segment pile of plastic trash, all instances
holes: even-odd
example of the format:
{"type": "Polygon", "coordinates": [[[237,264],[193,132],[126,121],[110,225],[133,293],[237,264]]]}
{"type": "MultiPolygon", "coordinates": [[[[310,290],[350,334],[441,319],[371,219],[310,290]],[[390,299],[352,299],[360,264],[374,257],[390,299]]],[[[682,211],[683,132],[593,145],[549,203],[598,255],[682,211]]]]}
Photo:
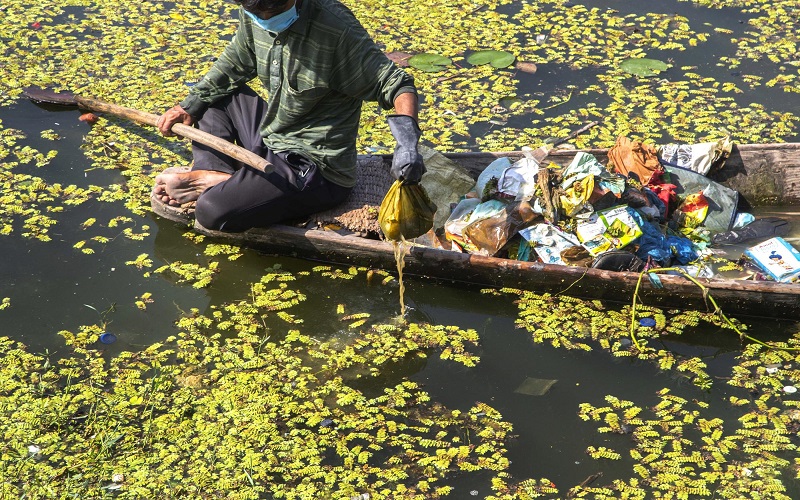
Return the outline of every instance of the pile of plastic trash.
{"type": "Polygon", "coordinates": [[[722,276],[741,279],[771,279],[784,282],[800,280],[800,253],[782,238],[790,231],[787,221],[776,218],[756,219],[752,214],[738,210],[740,194],[706,177],[721,167],[733,148],[730,139],[698,144],[669,144],[655,147],[620,136],[609,152],[606,166],[588,152],[577,152],[572,162],[564,168],[555,164],[540,165],[531,150],[527,150],[524,157],[512,163],[509,158],[499,158],[485,168],[473,189],[454,204],[443,228],[447,246],[452,250],[512,259],[622,271],[638,271],[655,267],[675,267],[693,276],[708,277],[722,276]]]}

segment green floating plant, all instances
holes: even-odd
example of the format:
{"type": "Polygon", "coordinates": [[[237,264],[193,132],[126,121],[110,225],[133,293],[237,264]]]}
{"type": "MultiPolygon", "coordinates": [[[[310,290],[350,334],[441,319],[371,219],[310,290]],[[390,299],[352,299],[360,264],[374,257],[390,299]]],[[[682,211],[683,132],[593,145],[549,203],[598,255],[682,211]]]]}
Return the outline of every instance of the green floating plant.
{"type": "MultiPolygon", "coordinates": [[[[396,364],[435,355],[470,367],[478,362],[475,331],[435,325],[388,325],[366,312],[336,313],[353,341],[340,346],[301,334],[304,319],[292,309],[306,297],[288,285],[299,276],[274,270],[251,287],[251,298],[180,319],[181,334],[168,342],[114,357],[91,349],[103,330],[100,325],[63,333],[72,351],[59,360],[30,352],[7,339],[0,340],[0,434],[0,497],[171,497],[432,498],[455,494],[444,481],[491,470],[492,499],[563,498],[549,479],[516,480],[507,473],[506,445],[511,426],[487,404],[457,412],[436,404],[416,383],[382,379],[379,394],[368,394],[353,383],[362,374],[385,378],[396,364]]],[[[563,136],[592,119],[602,123],[574,141],[575,147],[608,147],[622,134],[695,143],[728,131],[736,142],[779,142],[796,134],[797,110],[743,99],[744,90],[766,87],[799,94],[797,7],[794,0],[697,0],[698,8],[735,8],[749,19],[743,31],[707,26],[671,12],[628,13],[556,0],[517,3],[509,15],[506,0],[492,3],[345,1],[385,50],[443,51],[418,59],[416,82],[426,101],[420,115],[430,139],[440,150],[510,150],[563,136]],[[726,78],[689,65],[670,69],[670,79],[622,79],[619,68],[656,50],[676,55],[712,39],[728,52],[717,60],[726,78]],[[526,62],[558,68],[566,76],[562,86],[544,91],[524,91],[532,76],[521,71],[495,71],[490,60],[477,66],[461,65],[463,46],[516,54],[526,62]],[[759,61],[764,74],[727,75],[749,61],[759,61]]],[[[594,456],[617,453],[633,461],[630,477],[570,490],[577,498],[653,497],[785,498],[784,489],[800,468],[795,446],[800,410],[787,388],[800,384],[797,334],[781,344],[746,344],[727,382],[737,393],[721,403],[739,413],[726,423],[706,406],[664,392],[652,409],[613,398],[597,410],[579,409],[618,443],[586,443],[594,456]]],[[[76,0],[54,5],[7,0],[2,5],[3,43],[10,49],[1,54],[0,106],[19,105],[21,88],[34,84],[75,91],[156,113],[181,100],[227,43],[239,23],[235,5],[218,0],[186,0],[178,11],[147,2],[76,0]],[[30,60],[42,61],[44,67],[32,72],[30,60]]],[[[135,242],[151,236],[137,221],[148,214],[153,179],[163,167],[190,162],[189,144],[107,116],[84,132],[85,171],[109,170],[118,178],[108,185],[60,185],[50,177],[57,151],[39,151],[22,132],[0,124],[0,235],[16,234],[46,242],[64,212],[87,202],[116,203],[129,213],[104,224],[86,224],[77,246],[88,253],[115,237],[104,229],[127,224],[121,234],[135,242]]],[[[605,350],[610,356],[648,361],[707,390],[712,380],[703,361],[655,347],[665,335],[678,335],[703,323],[743,332],[744,325],[701,313],[664,311],[637,306],[614,311],[594,302],[505,290],[519,305],[517,325],[536,341],[556,348],[605,350]],[[630,323],[633,317],[654,319],[653,329],[630,323]]],[[[382,113],[365,106],[358,138],[359,151],[378,145],[390,152],[391,136],[382,113]]],[[[158,263],[157,270],[198,287],[209,283],[217,267],[158,263]]],[[[315,270],[315,279],[352,280],[365,272],[367,281],[387,283],[396,278],[384,271],[327,267],[315,270]]],[[[237,256],[236,248],[208,245],[203,254],[237,256]]],[[[151,257],[144,253],[126,263],[143,269],[155,267],[151,257]]],[[[47,129],[39,136],[55,142],[59,133],[47,129]]],[[[135,299],[139,308],[152,299],[144,294],[135,299]]]]}
{"type": "Polygon", "coordinates": [[[178,277],[177,283],[191,283],[194,288],[203,288],[209,286],[218,270],[219,263],[215,261],[210,262],[207,267],[197,264],[179,262],[173,262],[159,267],[152,271],[159,274],[169,273],[178,277]]]}
{"type": "Polygon", "coordinates": [[[437,72],[445,70],[447,66],[449,66],[453,63],[451,59],[437,54],[427,53],[421,53],[413,56],[408,59],[408,65],[423,72],[437,72]]]}
{"type": "Polygon", "coordinates": [[[506,51],[496,50],[483,50],[474,52],[467,57],[467,62],[473,65],[480,65],[489,64],[496,68],[506,68],[512,65],[516,58],[512,53],[506,51]]]}
{"type": "Polygon", "coordinates": [[[660,73],[668,69],[669,65],[661,61],[647,58],[629,58],[621,62],[619,68],[626,72],[638,76],[645,77],[656,76],[660,73]]]}
{"type": "MultiPolygon", "coordinates": [[[[304,295],[288,286],[295,277],[276,270],[252,285],[250,299],[212,308],[207,316],[194,310],[177,321],[178,335],[139,351],[108,357],[95,348],[105,328],[95,325],[61,333],[72,352],[55,361],[46,354],[33,354],[9,339],[0,337],[0,428],[6,444],[0,459],[0,495],[100,497],[112,490],[120,498],[205,496],[250,499],[272,496],[280,498],[440,498],[453,492],[444,479],[507,470],[506,446],[512,428],[493,407],[480,402],[460,411],[434,403],[415,381],[385,379],[379,391],[358,389],[353,373],[379,374],[389,364],[437,350],[442,356],[471,366],[478,360],[466,350],[477,342],[477,332],[427,324],[377,325],[355,333],[353,342],[343,347],[316,340],[283,323],[290,309],[304,300],[304,295]]],[[[152,298],[148,292],[138,297],[144,305],[152,298]]]]}
{"type": "MultiPolygon", "coordinates": [[[[570,490],[570,496],[577,498],[648,498],[651,491],[658,491],[668,498],[770,498],[788,500],[787,490],[781,475],[794,463],[781,455],[796,454],[797,446],[792,440],[793,429],[798,425],[790,413],[788,417],[780,408],[769,407],[772,397],[765,395],[752,402],[753,410],[740,416],[739,422],[730,429],[721,418],[707,415],[711,406],[705,402],[678,397],[663,389],[658,394],[660,401],[652,407],[646,409],[612,396],[606,396],[607,406],[598,407],[585,403],[580,405],[579,415],[583,420],[601,423],[598,432],[631,436],[625,441],[632,444],[629,454],[633,462],[631,479],[617,479],[604,486],[579,486],[570,490]]],[[[602,451],[603,447],[590,446],[588,452],[595,458],[615,458],[614,453],[602,451]]]]}

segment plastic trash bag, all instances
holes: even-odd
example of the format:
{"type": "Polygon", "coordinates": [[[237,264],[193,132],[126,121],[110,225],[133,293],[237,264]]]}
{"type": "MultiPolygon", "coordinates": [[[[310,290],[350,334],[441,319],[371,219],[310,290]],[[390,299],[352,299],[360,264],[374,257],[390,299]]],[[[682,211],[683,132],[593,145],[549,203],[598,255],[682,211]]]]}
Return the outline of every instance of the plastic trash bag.
{"type": "Polygon", "coordinates": [[[735,220],[736,209],[739,196],[738,192],[711,180],[693,171],[675,167],[667,167],[666,169],[669,174],[670,182],[676,186],[675,192],[683,197],[690,193],[696,193],[701,191],[709,203],[708,212],[702,225],[711,232],[728,231],[735,220]]]}
{"type": "Polygon", "coordinates": [[[753,214],[745,212],[740,212],[736,214],[735,220],[732,226],[732,229],[739,229],[746,226],[751,223],[755,220],[755,216],[753,214]]]}
{"type": "Polygon", "coordinates": [[[558,264],[562,265],[566,264],[561,257],[561,253],[565,250],[572,247],[580,246],[580,243],[575,236],[562,230],[557,226],[547,223],[539,223],[522,229],[518,232],[525,240],[535,245],[534,250],[543,262],[547,264],[558,264]]]}
{"type": "Polygon", "coordinates": [[[519,230],[532,225],[539,215],[535,212],[527,201],[519,201],[507,205],[501,210],[494,213],[488,217],[483,217],[476,221],[469,223],[463,230],[463,235],[479,249],[476,253],[489,256],[495,255],[519,230]]]}
{"type": "Polygon", "coordinates": [[[708,201],[702,192],[687,195],[685,199],[673,214],[673,218],[676,222],[680,231],[689,237],[695,229],[701,226],[707,217],[709,205],[708,201]]]}
{"type": "MultiPolygon", "coordinates": [[[[681,266],[677,266],[683,271],[690,276],[696,278],[712,278],[716,276],[713,269],[708,266],[702,265],[685,265],[681,266]]],[[[683,273],[676,271],[669,271],[668,274],[680,275],[683,273]]]]}
{"type": "Polygon", "coordinates": [[[592,206],[588,203],[594,191],[595,185],[593,175],[588,175],[573,183],[560,197],[561,206],[565,214],[569,217],[573,217],[586,208],[589,212],[593,211],[592,206]]]}
{"type": "Polygon", "coordinates": [[[644,261],[651,259],[663,266],[670,264],[673,258],[683,265],[697,259],[698,255],[691,240],[684,237],[663,234],[657,226],[644,220],[638,212],[633,211],[633,218],[637,221],[643,234],[638,239],[638,248],[635,254],[644,261]]]}
{"type": "MultiPolygon", "coordinates": [[[[519,246],[518,246],[516,254],[516,260],[529,262],[531,259],[531,247],[529,242],[523,238],[520,238],[519,246]]],[[[508,258],[513,258],[510,254],[508,258]]]]}
{"type": "Polygon", "coordinates": [[[536,176],[540,167],[530,151],[525,151],[524,157],[514,163],[503,171],[498,182],[498,191],[507,196],[513,197],[515,201],[531,200],[535,194],[537,184],[536,176]]]}
{"type": "Polygon", "coordinates": [[[379,211],[379,223],[386,238],[393,241],[416,238],[426,233],[432,228],[436,207],[429,198],[424,188],[419,184],[405,184],[400,181],[395,181],[390,188],[382,202],[379,211]]]}
{"type": "Polygon", "coordinates": [[[671,166],[683,168],[705,175],[710,171],[712,167],[727,158],[731,154],[733,143],[730,136],[718,141],[695,144],[669,144],[663,145],[658,148],[658,153],[661,159],[662,163],[671,166]]]}
{"type": "Polygon", "coordinates": [[[480,198],[466,198],[461,200],[451,212],[444,226],[446,239],[457,244],[463,249],[467,251],[478,251],[463,235],[463,230],[469,222],[470,217],[477,206],[481,204],[480,198]]]}
{"type": "Polygon", "coordinates": [[[576,227],[576,236],[592,255],[598,255],[613,248],[622,248],[631,243],[642,235],[642,231],[640,227],[641,215],[634,210],[624,205],[620,205],[597,213],[589,218],[578,223],[576,227]]]}
{"type": "Polygon", "coordinates": [[[575,182],[580,181],[588,176],[599,176],[607,171],[592,154],[584,152],[577,152],[571,163],[566,167],[562,173],[562,182],[561,187],[566,190],[575,182]]]}
{"type": "Polygon", "coordinates": [[[736,244],[758,239],[771,238],[777,236],[785,236],[790,232],[791,224],[787,220],[775,217],[767,217],[758,219],[740,228],[735,228],[729,231],[717,233],[712,237],[712,242],[717,245],[736,244]]]}
{"type": "Polygon", "coordinates": [[[495,199],[491,199],[487,201],[479,203],[470,214],[466,224],[471,224],[484,219],[495,216],[503,212],[508,206],[510,202],[508,201],[503,201],[495,199]]]}
{"type": "Polygon", "coordinates": [[[451,204],[457,203],[462,195],[470,191],[475,184],[475,180],[463,167],[434,149],[420,144],[418,148],[423,158],[425,166],[427,170],[420,183],[427,193],[429,198],[437,207],[436,213],[434,217],[434,228],[438,229],[443,227],[450,213],[451,204]]]}
{"type": "Polygon", "coordinates": [[[474,191],[476,192],[478,197],[485,200],[489,198],[493,192],[491,191],[492,185],[492,179],[495,179],[499,184],[499,180],[505,170],[512,165],[511,160],[507,157],[503,157],[495,160],[486,167],[480,174],[475,185],[474,191]]]}

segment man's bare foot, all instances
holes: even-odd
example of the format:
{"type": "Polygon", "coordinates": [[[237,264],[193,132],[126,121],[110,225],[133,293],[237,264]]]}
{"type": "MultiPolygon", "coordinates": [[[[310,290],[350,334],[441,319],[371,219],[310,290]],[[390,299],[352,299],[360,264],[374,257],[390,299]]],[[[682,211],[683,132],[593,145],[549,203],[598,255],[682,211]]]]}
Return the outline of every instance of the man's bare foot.
{"type": "Polygon", "coordinates": [[[192,171],[164,172],[156,177],[153,192],[162,202],[172,206],[180,206],[196,200],[207,189],[228,179],[231,174],[210,170],[190,170],[192,171]]]}

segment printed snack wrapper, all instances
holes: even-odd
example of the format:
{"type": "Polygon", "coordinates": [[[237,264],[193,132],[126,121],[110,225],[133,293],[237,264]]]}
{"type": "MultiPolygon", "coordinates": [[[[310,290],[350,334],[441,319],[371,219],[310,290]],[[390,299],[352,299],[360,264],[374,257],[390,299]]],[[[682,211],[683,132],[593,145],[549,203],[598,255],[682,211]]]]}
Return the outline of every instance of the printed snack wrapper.
{"type": "Polygon", "coordinates": [[[535,246],[534,250],[544,263],[566,265],[566,263],[561,259],[560,254],[564,249],[579,245],[579,243],[574,236],[561,230],[557,227],[547,223],[541,223],[520,230],[519,233],[524,239],[535,246]]]}
{"type": "Polygon", "coordinates": [[[583,242],[584,249],[585,247],[593,257],[608,251],[613,248],[611,241],[601,234],[591,239],[583,242]]]}
{"type": "Polygon", "coordinates": [[[791,246],[787,241],[780,237],[776,237],[749,248],[745,252],[745,256],[751,259],[761,268],[776,281],[783,282],[789,282],[796,281],[800,275],[800,252],[791,246]]]}
{"type": "Polygon", "coordinates": [[[614,248],[621,249],[642,235],[642,231],[635,219],[630,208],[626,206],[618,206],[594,214],[585,222],[577,225],[576,233],[585,248],[594,256],[614,248]]]}

